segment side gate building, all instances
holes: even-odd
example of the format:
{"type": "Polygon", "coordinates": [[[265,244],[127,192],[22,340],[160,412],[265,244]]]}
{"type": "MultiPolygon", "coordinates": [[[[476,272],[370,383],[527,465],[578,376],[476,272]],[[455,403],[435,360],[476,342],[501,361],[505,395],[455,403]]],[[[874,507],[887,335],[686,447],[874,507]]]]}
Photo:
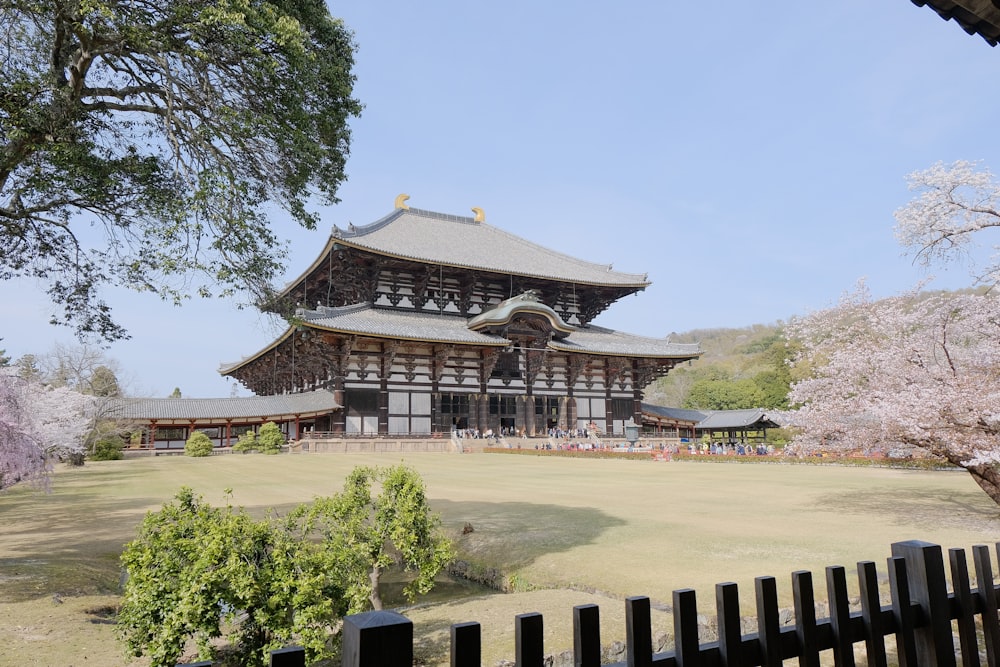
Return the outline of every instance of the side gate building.
{"type": "Polygon", "coordinates": [[[593,325],[593,319],[623,297],[647,288],[647,275],[615,271],[612,266],[583,261],[533,243],[487,224],[481,208],[470,218],[410,208],[401,194],[392,212],[368,226],[335,228],[316,260],[267,306],[291,321],[287,330],[264,349],[219,369],[261,397],[329,389],[340,409],[330,414],[328,424],[318,419],[315,428],[342,435],[417,435],[465,429],[532,436],[553,428],[621,434],[626,423],[642,424],[642,389],[680,363],[700,357],[700,346],[635,335],[593,325]]]}

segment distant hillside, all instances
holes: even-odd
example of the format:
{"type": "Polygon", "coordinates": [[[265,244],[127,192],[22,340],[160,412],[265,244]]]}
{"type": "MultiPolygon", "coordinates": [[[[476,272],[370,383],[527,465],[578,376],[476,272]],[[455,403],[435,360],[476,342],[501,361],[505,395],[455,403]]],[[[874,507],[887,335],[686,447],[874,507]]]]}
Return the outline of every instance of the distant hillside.
{"type": "MultiPolygon", "coordinates": [[[[787,395],[791,378],[788,363],[794,350],[782,336],[782,322],[772,324],[756,324],[741,328],[697,329],[681,333],[671,333],[669,339],[681,343],[699,343],[704,353],[700,359],[676,368],[645,389],[645,402],[663,406],[699,409],[736,409],[751,408],[782,409],[787,407],[787,395]]],[[[985,287],[954,290],[924,290],[917,295],[917,300],[940,294],[958,294],[983,291],[985,287]]]]}
{"type": "Polygon", "coordinates": [[[784,361],[787,354],[780,323],[772,324],[756,324],[742,328],[698,329],[669,335],[670,340],[681,343],[699,343],[704,353],[700,359],[678,367],[646,389],[645,401],[659,405],[700,409],[733,409],[757,407],[773,408],[784,407],[788,388],[788,372],[784,361]]]}

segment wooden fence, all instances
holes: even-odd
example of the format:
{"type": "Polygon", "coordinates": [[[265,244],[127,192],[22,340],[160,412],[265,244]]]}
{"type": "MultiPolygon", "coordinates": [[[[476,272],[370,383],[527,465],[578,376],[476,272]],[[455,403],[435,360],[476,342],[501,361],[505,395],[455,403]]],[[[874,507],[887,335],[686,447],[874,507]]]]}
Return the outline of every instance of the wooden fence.
{"type": "MultiPolygon", "coordinates": [[[[951,580],[950,592],[941,546],[919,541],[893,543],[888,561],[890,604],[882,605],[874,561],[857,563],[861,610],[850,610],[845,567],[826,567],[828,618],[817,619],[812,573],[803,570],[792,573],[794,625],[780,625],[776,579],[770,576],[755,579],[757,633],[742,634],[738,589],[735,583],[718,583],[715,590],[718,640],[702,643],[699,638],[698,610],[694,589],[673,591],[674,650],[655,656],[653,652],[649,598],[635,597],[626,599],[626,660],[620,667],[774,667],[794,658],[800,667],[819,667],[821,651],[831,651],[835,666],[855,666],[855,646],[863,644],[868,666],[879,667],[894,663],[904,667],[979,667],[982,653],[988,667],[1000,667],[1000,622],[998,618],[998,587],[994,581],[989,547],[973,546],[972,557],[977,586],[973,587],[964,549],[949,549],[948,558],[951,580]],[[894,636],[894,648],[887,650],[885,637],[894,636]]],[[[411,667],[413,663],[413,631],[411,622],[396,612],[378,611],[346,617],[343,628],[342,663],[344,667],[411,667]]],[[[601,665],[599,609],[595,604],[574,607],[574,666],[583,667],[601,665]]],[[[518,667],[542,667],[545,663],[542,615],[531,612],[514,617],[515,662],[518,667]]],[[[480,624],[462,623],[451,626],[451,667],[481,667],[480,624]]],[[[290,648],[272,655],[272,667],[305,667],[302,650],[290,648]]],[[[994,546],[1000,559],[1000,542],[994,546]]]]}

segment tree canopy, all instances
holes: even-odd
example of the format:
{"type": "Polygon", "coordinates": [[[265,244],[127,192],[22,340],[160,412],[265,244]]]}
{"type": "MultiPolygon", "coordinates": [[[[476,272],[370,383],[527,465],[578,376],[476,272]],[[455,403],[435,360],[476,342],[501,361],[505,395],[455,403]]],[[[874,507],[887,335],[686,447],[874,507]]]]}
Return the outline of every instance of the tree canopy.
{"type": "Polygon", "coordinates": [[[647,400],[655,404],[701,410],[747,409],[753,408],[780,409],[787,408],[787,393],[791,378],[787,361],[790,350],[781,332],[781,324],[758,325],[752,327],[696,330],[680,334],[672,333],[670,338],[679,342],[698,342],[704,351],[703,356],[692,364],[673,369],[670,374],[656,381],[647,391],[647,400]]]}
{"type": "MultiPolygon", "coordinates": [[[[793,320],[786,332],[802,346],[795,363],[801,370],[789,396],[792,403],[800,405],[790,418],[801,431],[791,446],[801,450],[864,450],[887,451],[904,446],[964,468],[992,499],[1000,505],[1000,391],[996,382],[1000,359],[1000,303],[994,287],[1000,277],[1000,264],[972,268],[974,277],[994,289],[948,293],[913,292],[874,301],[863,284],[835,307],[793,320]]],[[[897,212],[896,238],[927,266],[968,257],[967,251],[981,238],[975,233],[1000,225],[1000,186],[989,172],[965,161],[947,167],[940,164],[909,176],[911,187],[921,192],[897,212]]]]}
{"type": "Polygon", "coordinates": [[[128,576],[118,617],[118,634],[130,655],[148,655],[154,667],[176,664],[189,640],[197,641],[200,659],[216,658],[217,646],[211,640],[226,634],[242,665],[265,665],[268,651],[292,641],[305,647],[309,664],[330,657],[340,616],[381,607],[378,589],[380,572],[394,562],[417,571],[405,591],[409,597],[429,591],[439,570],[453,557],[452,545],[440,530],[440,519],[429,510],[422,479],[415,470],[401,465],[389,468],[357,467],[347,478],[343,492],[296,507],[283,519],[271,516],[256,521],[242,508],[212,508],[186,487],[158,512],[149,513],[121,557],[128,576]],[[382,487],[375,495],[372,483],[382,487]]]}
{"type": "Polygon", "coordinates": [[[387,468],[357,467],[349,475],[340,494],[318,499],[310,506],[301,508],[300,512],[308,529],[322,537],[322,550],[343,579],[351,613],[383,608],[379,587],[382,574],[390,565],[398,564],[417,573],[403,591],[410,601],[433,588],[435,576],[454,558],[451,542],[441,533],[439,517],[430,510],[423,481],[416,471],[403,464],[387,468]],[[378,483],[381,487],[380,493],[374,496],[372,487],[378,483]]]}
{"type": "Polygon", "coordinates": [[[119,285],[178,302],[191,294],[246,294],[251,301],[267,298],[282,261],[283,245],[268,220],[266,206],[277,204],[307,229],[317,224],[310,202],[335,203],[349,149],[349,122],[362,108],[353,97],[353,35],[341,22],[330,15],[324,0],[113,0],[33,2],[17,0],[0,8],[0,59],[0,278],[33,277],[45,284],[54,305],[52,322],[72,326],[78,334],[112,340],[128,336],[100,295],[102,286],[119,285]]]}
{"type": "Polygon", "coordinates": [[[343,611],[336,573],[321,571],[308,542],[297,539],[284,523],[272,517],[255,521],[243,508],[213,508],[185,486],[170,503],[146,516],[135,539],[125,546],[121,561],[128,574],[118,618],[117,632],[130,655],[147,655],[154,667],[172,666],[182,657],[187,639],[196,639],[200,657],[213,658],[216,652],[210,640],[225,635],[239,656],[239,665],[266,665],[268,652],[296,639],[313,659],[326,654],[329,630],[343,611]]]}
{"type": "Polygon", "coordinates": [[[885,452],[908,447],[966,469],[989,496],[1000,504],[1000,387],[995,380],[1000,363],[1000,324],[995,317],[1000,307],[997,296],[985,292],[921,295],[914,293],[873,301],[864,288],[848,296],[836,307],[793,321],[788,331],[805,344],[798,362],[812,367],[812,375],[794,384],[789,398],[802,406],[793,414],[793,424],[803,430],[792,446],[801,451],[840,451],[885,452]]]}

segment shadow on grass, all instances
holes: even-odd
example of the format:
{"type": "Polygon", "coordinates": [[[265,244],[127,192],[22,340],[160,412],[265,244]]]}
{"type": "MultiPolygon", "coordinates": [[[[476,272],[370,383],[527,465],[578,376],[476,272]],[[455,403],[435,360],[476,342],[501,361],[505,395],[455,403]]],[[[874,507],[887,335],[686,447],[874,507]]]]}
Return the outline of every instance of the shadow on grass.
{"type": "MultiPolygon", "coordinates": [[[[913,486],[893,489],[875,488],[865,491],[853,488],[848,492],[828,494],[817,499],[816,506],[828,510],[833,507],[842,512],[866,515],[876,511],[883,517],[898,525],[939,526],[944,521],[955,527],[976,532],[983,532],[993,535],[1000,520],[1000,507],[978,488],[967,491],[952,491],[913,486]]],[[[941,473],[946,474],[964,474],[960,473],[941,473]]]]}
{"type": "MultiPolygon", "coordinates": [[[[55,595],[118,594],[121,575],[119,557],[126,543],[135,537],[137,527],[148,510],[159,510],[163,499],[139,497],[124,498],[101,494],[98,490],[104,481],[100,476],[60,486],[58,495],[25,490],[0,496],[0,602],[20,602],[55,595]]],[[[449,535],[454,539],[459,558],[505,574],[518,571],[544,554],[565,551],[594,541],[604,530],[625,523],[598,510],[521,502],[458,502],[436,499],[432,503],[449,535]],[[472,532],[462,535],[465,525],[472,525],[472,532]]],[[[254,516],[284,515],[300,503],[289,503],[268,508],[245,506],[254,516]]],[[[482,587],[459,590],[462,584],[446,585],[445,600],[483,593],[482,587]]],[[[205,497],[213,505],[221,504],[215,499],[205,497]]]]}
{"type": "Polygon", "coordinates": [[[434,510],[440,514],[445,528],[453,536],[460,558],[472,560],[507,571],[523,568],[542,555],[569,550],[592,542],[607,529],[622,525],[624,521],[596,509],[521,502],[457,502],[435,499],[433,503],[434,510]],[[472,530],[463,535],[463,530],[468,523],[472,530]]]}

